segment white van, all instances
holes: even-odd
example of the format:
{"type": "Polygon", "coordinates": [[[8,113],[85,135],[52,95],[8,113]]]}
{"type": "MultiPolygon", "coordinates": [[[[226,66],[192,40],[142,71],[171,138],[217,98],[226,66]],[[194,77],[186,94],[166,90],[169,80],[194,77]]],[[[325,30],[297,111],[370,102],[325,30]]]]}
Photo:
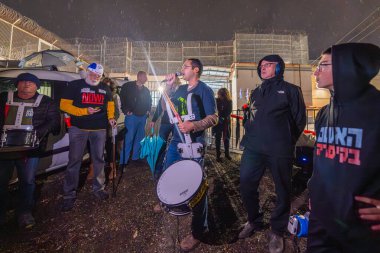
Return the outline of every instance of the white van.
{"type": "MultiPolygon", "coordinates": [[[[15,90],[14,81],[19,74],[28,72],[38,77],[41,81],[41,86],[38,92],[52,98],[56,103],[60,102],[61,97],[65,90],[69,82],[81,78],[78,73],[55,71],[39,68],[38,69],[34,68],[26,68],[22,69],[8,69],[0,70],[0,92],[5,92],[10,89],[15,90]]],[[[47,147],[46,151],[42,154],[38,167],[37,174],[41,174],[66,166],[68,162],[69,139],[66,126],[64,122],[63,113],[61,119],[61,131],[58,136],[49,135],[47,147]]],[[[0,152],[1,155],[6,154],[0,152]]],[[[87,154],[84,158],[88,158],[87,154]]]]}

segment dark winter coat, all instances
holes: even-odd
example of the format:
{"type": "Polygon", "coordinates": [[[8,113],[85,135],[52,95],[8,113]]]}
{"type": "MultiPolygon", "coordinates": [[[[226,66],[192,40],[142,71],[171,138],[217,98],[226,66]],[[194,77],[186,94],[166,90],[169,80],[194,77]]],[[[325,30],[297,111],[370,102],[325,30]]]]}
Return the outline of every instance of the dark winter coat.
{"type": "Polygon", "coordinates": [[[218,98],[217,97],[216,102],[218,113],[218,124],[212,128],[213,133],[220,132],[222,132],[226,135],[224,136],[230,138],[231,128],[231,121],[232,105],[232,101],[224,100],[218,98]]]}
{"type": "MultiPolygon", "coordinates": [[[[279,70],[275,77],[266,80],[251,93],[250,100],[250,105],[248,118],[245,123],[245,134],[240,144],[248,148],[253,151],[262,154],[279,157],[293,157],[296,142],[303,130],[306,124],[306,109],[301,90],[298,86],[287,82],[283,80],[283,76],[285,65],[283,61],[280,57],[275,55],[275,61],[279,63],[279,70]]],[[[259,77],[261,78],[260,68],[258,68],[259,77]]]]}
{"type": "Polygon", "coordinates": [[[144,86],[139,89],[135,81],[131,81],[126,83],[123,85],[120,94],[121,106],[122,112],[126,115],[131,112],[137,116],[142,116],[147,114],[151,109],[152,104],[152,100],[149,89],[144,86]]]}
{"type": "MultiPolygon", "coordinates": [[[[37,138],[43,138],[40,142],[40,148],[41,152],[45,148],[47,140],[48,134],[51,133],[54,135],[58,135],[60,131],[61,127],[61,115],[57,103],[54,103],[52,99],[44,95],[38,107],[33,107],[33,113],[32,124],[37,133],[37,138]]],[[[5,118],[5,107],[7,100],[7,92],[5,92],[0,94],[0,129],[2,129],[4,124],[5,118]]],[[[34,98],[37,98],[38,94],[37,92],[34,98]]],[[[15,97],[18,97],[15,91],[15,97]]]]}

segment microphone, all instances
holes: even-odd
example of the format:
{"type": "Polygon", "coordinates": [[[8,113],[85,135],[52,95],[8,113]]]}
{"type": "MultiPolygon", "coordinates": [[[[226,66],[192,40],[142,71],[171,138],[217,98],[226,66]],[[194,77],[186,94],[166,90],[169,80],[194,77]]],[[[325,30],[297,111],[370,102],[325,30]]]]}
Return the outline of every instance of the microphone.
{"type": "MultiPolygon", "coordinates": [[[[182,76],[182,73],[178,71],[176,73],[175,71],[175,76],[178,77],[178,76],[182,76]]],[[[163,83],[164,83],[168,81],[169,80],[165,79],[160,82],[163,83]]]]}

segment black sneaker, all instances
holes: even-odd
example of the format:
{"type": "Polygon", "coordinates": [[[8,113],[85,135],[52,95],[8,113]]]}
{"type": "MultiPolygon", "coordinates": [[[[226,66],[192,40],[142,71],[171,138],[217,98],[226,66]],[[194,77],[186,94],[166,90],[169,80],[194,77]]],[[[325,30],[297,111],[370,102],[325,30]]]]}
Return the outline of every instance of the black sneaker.
{"type": "Polygon", "coordinates": [[[268,234],[269,240],[269,252],[272,253],[282,253],[284,250],[284,238],[281,236],[277,234],[272,231],[271,230],[268,234]]]}
{"type": "Polygon", "coordinates": [[[109,198],[109,194],[105,191],[103,190],[102,190],[95,192],[94,195],[97,199],[102,200],[107,200],[109,198]]]}
{"type": "Polygon", "coordinates": [[[35,225],[35,221],[34,218],[30,212],[26,212],[21,214],[18,216],[18,224],[21,229],[30,229],[35,225]]]}
{"type": "Polygon", "coordinates": [[[72,208],[73,210],[74,204],[76,200],[75,198],[68,198],[70,199],[65,199],[63,200],[63,204],[61,210],[63,212],[67,212],[71,210],[72,208]]]}
{"type": "Polygon", "coordinates": [[[249,237],[256,231],[258,231],[262,229],[263,227],[263,225],[259,223],[254,223],[246,222],[241,232],[239,233],[238,238],[240,239],[244,239],[249,237]]]}

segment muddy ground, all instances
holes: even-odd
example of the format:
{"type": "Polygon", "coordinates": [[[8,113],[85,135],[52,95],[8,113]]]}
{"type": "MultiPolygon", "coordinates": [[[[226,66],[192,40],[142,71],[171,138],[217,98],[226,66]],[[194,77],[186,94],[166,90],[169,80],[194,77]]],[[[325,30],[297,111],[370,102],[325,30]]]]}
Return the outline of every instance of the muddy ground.
{"type": "MultiPolygon", "coordinates": [[[[155,214],[152,209],[157,200],[155,192],[155,185],[147,165],[143,164],[127,166],[117,192],[117,196],[106,201],[98,201],[91,195],[91,183],[86,180],[87,167],[82,170],[80,191],[74,209],[66,213],[61,212],[62,195],[63,171],[39,178],[36,194],[37,202],[34,214],[37,223],[35,227],[27,231],[18,229],[13,209],[8,212],[6,225],[0,230],[0,252],[139,252],[156,253],[180,252],[178,241],[189,233],[191,216],[175,217],[166,213],[155,214]]],[[[269,230],[269,223],[270,213],[275,201],[274,188],[269,172],[265,174],[260,187],[260,197],[266,228],[261,232],[257,232],[249,238],[244,240],[237,240],[237,234],[246,220],[246,214],[241,202],[239,191],[239,167],[240,155],[234,155],[232,162],[224,159],[222,163],[217,163],[212,151],[206,158],[206,166],[210,187],[208,192],[209,200],[209,220],[210,232],[202,239],[203,243],[192,252],[208,252],[212,253],[233,252],[268,252],[266,235],[269,230]]],[[[286,239],[286,252],[305,252],[305,239],[293,239],[289,235],[286,239]]],[[[112,183],[108,183],[106,190],[112,192],[112,183]]],[[[300,205],[300,211],[305,208],[304,200],[300,205]]],[[[11,195],[16,195],[16,188],[11,195]]]]}

